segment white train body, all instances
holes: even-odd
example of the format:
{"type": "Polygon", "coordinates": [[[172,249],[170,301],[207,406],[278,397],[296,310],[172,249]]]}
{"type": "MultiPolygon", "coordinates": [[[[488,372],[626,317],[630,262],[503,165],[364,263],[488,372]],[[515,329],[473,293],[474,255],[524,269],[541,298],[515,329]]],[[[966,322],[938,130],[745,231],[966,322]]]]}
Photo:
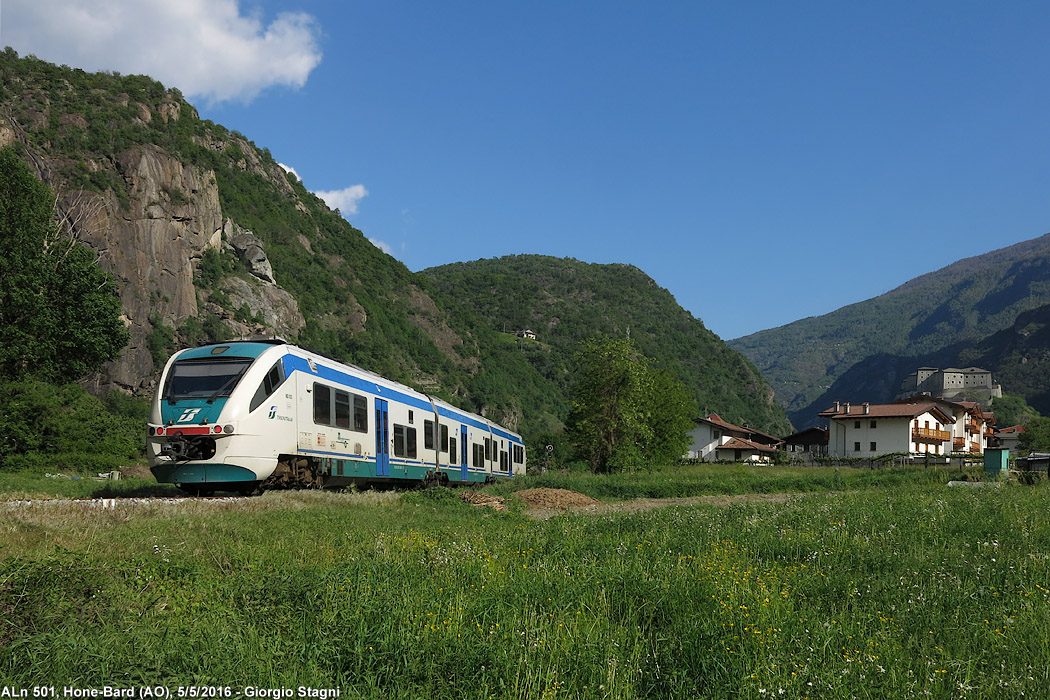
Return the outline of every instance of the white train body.
{"type": "Polygon", "coordinates": [[[343,364],[280,341],[260,342],[234,341],[184,350],[172,356],[165,367],[152,405],[147,446],[150,467],[158,481],[175,483],[190,490],[253,489],[269,479],[269,485],[340,486],[356,482],[391,483],[402,481],[481,482],[523,474],[526,466],[525,446],[519,435],[485,419],[360,368],[343,364]]]}

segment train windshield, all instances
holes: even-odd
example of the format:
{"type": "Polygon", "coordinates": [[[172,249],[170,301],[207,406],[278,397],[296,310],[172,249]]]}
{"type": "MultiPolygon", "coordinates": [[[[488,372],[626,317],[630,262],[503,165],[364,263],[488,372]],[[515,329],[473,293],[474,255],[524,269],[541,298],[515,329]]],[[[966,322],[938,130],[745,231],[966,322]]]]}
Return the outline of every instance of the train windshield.
{"type": "Polygon", "coordinates": [[[186,399],[205,399],[211,401],[217,398],[230,395],[244,373],[254,360],[250,358],[231,357],[220,359],[216,358],[184,360],[175,363],[168,378],[163,397],[171,403],[186,399]]]}

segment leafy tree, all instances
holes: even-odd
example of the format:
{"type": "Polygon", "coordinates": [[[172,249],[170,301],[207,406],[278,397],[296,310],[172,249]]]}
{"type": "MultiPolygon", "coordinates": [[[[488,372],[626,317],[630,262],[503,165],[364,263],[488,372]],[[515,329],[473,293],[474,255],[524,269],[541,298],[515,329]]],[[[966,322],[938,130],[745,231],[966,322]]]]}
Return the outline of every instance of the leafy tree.
{"type": "Polygon", "coordinates": [[[990,408],[994,413],[997,426],[1003,428],[1018,425],[1026,425],[1034,418],[1039,417],[1039,412],[1027,404],[1023,396],[1019,394],[1005,394],[1001,397],[993,400],[990,408]]]}
{"type": "Polygon", "coordinates": [[[644,455],[648,464],[664,464],[671,463],[681,458],[687,451],[690,443],[689,432],[694,426],[694,417],[699,413],[693,395],[683,384],[670,374],[662,370],[652,370],[651,393],[648,399],[648,421],[652,429],[653,437],[651,443],[645,446],[644,455]]]}
{"type": "Polygon", "coordinates": [[[97,266],[94,254],[73,237],[62,232],[55,219],[55,200],[49,188],[38,180],[11,148],[0,149],[0,379],[16,380],[31,376],[54,382],[74,381],[116,356],[127,342],[129,335],[120,319],[121,307],[110,276],[97,266]]]}
{"type": "Polygon", "coordinates": [[[1026,432],[1019,434],[1019,449],[1023,452],[1050,452],[1050,418],[1040,416],[1031,419],[1026,426],[1026,432]]]}
{"type": "Polygon", "coordinates": [[[654,369],[630,340],[598,336],[583,342],[577,359],[578,371],[569,430],[570,438],[579,453],[595,472],[612,472],[634,465],[655,463],[679,458],[685,451],[686,432],[697,409],[687,389],[669,374],[654,369]]]}

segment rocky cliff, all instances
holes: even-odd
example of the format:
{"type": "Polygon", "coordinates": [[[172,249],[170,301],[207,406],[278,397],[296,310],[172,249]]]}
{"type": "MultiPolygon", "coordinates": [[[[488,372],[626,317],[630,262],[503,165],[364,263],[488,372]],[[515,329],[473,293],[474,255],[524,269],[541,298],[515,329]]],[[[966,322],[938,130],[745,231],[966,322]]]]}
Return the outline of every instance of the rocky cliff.
{"type": "MultiPolygon", "coordinates": [[[[64,174],[70,168],[64,157],[33,148],[16,119],[0,115],[0,147],[21,143],[39,177],[57,193],[56,206],[80,240],[98,253],[100,265],[115,277],[131,339],[121,356],[91,380],[98,389],[112,384],[137,393],[150,391],[155,380],[155,361],[147,341],[160,328],[177,329],[206,312],[219,315],[232,337],[259,334],[296,338],[306,323],[295,299],[278,285],[260,239],[223,215],[214,171],[187,164],[154,145],[136,145],[110,158],[89,159],[84,165],[93,174],[104,174],[122,186],[104,191],[78,190],[64,174]],[[243,270],[226,277],[218,288],[235,309],[247,306],[249,322],[238,320],[232,312],[209,301],[212,293],[199,289],[193,281],[205,250],[233,252],[243,263],[243,270]]],[[[179,111],[169,107],[157,115],[141,104],[142,118],[179,119],[179,111]]],[[[52,116],[44,109],[40,119],[49,120],[52,116]]]]}

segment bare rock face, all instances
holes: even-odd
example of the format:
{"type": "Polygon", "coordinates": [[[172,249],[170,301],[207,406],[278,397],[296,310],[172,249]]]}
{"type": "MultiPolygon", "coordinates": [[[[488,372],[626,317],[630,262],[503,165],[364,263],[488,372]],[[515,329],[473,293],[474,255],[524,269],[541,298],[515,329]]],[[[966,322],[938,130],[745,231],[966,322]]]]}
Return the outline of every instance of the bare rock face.
{"type": "Polygon", "coordinates": [[[263,248],[262,241],[251,232],[238,226],[231,220],[227,220],[224,225],[223,232],[226,241],[230,248],[243,263],[251,274],[271,284],[276,284],[273,274],[272,267],[263,248]]]}
{"type": "Polygon", "coordinates": [[[115,193],[76,193],[60,190],[60,205],[75,222],[80,239],[98,252],[100,265],[115,277],[131,340],[119,358],[105,366],[89,383],[96,391],[113,385],[135,393],[148,393],[154,386],[156,370],[148,343],[155,322],[174,329],[201,312],[193,275],[205,249],[230,245],[253,275],[254,284],[233,276],[221,281],[235,305],[247,304],[260,323],[238,323],[227,313],[226,323],[234,335],[268,334],[295,337],[306,324],[295,300],[275,283],[272,268],[257,237],[223,217],[214,172],[185,164],[154,146],[140,146],[121,154],[116,163],[93,163],[90,167],[113,168],[123,175],[129,197],[122,202],[115,193]]]}
{"type": "Polygon", "coordinates": [[[284,290],[272,283],[268,284],[255,279],[247,280],[237,277],[230,277],[222,281],[223,288],[235,307],[246,305],[252,318],[261,319],[263,323],[253,322],[226,321],[236,336],[276,335],[287,338],[299,336],[306,323],[294,298],[284,290]]]}

